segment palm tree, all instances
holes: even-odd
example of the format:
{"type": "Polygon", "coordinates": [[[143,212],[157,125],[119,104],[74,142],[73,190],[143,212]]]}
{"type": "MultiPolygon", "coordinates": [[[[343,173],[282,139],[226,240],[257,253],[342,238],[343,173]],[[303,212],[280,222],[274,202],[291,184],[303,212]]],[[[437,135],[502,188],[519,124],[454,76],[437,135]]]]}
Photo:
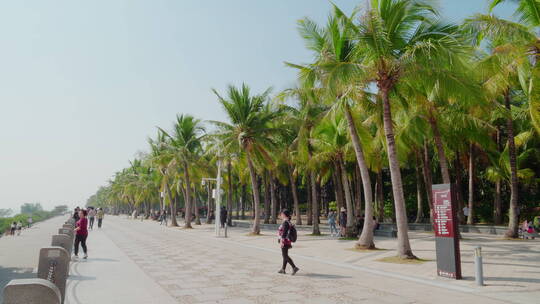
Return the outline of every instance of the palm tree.
{"type": "Polygon", "coordinates": [[[192,206],[192,197],[193,199],[190,176],[190,164],[193,164],[196,160],[197,154],[201,148],[201,138],[204,131],[200,120],[196,119],[192,115],[183,114],[181,115],[177,115],[172,135],[167,134],[166,132],[162,130],[163,133],[170,138],[170,146],[173,150],[174,159],[183,170],[185,186],[185,228],[191,228],[192,206]]]}
{"type": "Polygon", "coordinates": [[[371,0],[372,7],[361,20],[357,26],[353,26],[357,49],[355,51],[366,72],[365,82],[375,81],[382,101],[384,130],[385,132],[398,231],[398,256],[404,258],[414,258],[409,242],[407,220],[402,180],[395,139],[391,108],[391,101],[394,97],[398,88],[402,83],[413,82],[419,79],[418,75],[434,75],[434,66],[442,62],[448,62],[449,58],[454,58],[463,51],[463,46],[456,27],[440,21],[437,10],[425,1],[407,0],[371,0]]]}
{"type": "Polygon", "coordinates": [[[341,179],[341,183],[345,194],[345,200],[347,212],[347,220],[346,227],[348,236],[354,235],[354,220],[353,205],[350,188],[349,180],[345,166],[346,159],[350,146],[348,135],[347,124],[346,120],[341,116],[331,112],[313,131],[314,135],[312,141],[315,149],[313,157],[311,158],[312,166],[329,162],[338,164],[336,170],[341,173],[336,177],[341,179]]]}
{"type": "MultiPolygon", "coordinates": [[[[348,131],[352,141],[362,182],[365,204],[365,217],[371,219],[373,215],[372,202],[373,198],[371,182],[368,168],[365,158],[365,152],[360,139],[351,106],[352,99],[346,96],[351,89],[356,95],[356,102],[364,98],[366,94],[354,91],[358,84],[358,75],[363,73],[359,70],[361,66],[355,61],[354,54],[355,44],[352,38],[352,30],[347,21],[353,18],[354,14],[347,19],[335,5],[333,13],[329,18],[326,27],[321,29],[317,24],[307,17],[299,21],[299,30],[309,49],[313,51],[316,57],[315,62],[309,66],[289,65],[300,69],[301,76],[307,83],[318,79],[323,87],[329,87],[328,94],[334,106],[344,113],[347,123],[348,131]]],[[[357,244],[360,248],[374,248],[373,237],[372,220],[364,221],[364,228],[357,244]]]]}
{"type": "Polygon", "coordinates": [[[178,225],[176,218],[176,205],[173,193],[170,187],[172,171],[171,163],[173,156],[168,148],[169,145],[168,138],[165,132],[158,128],[158,133],[156,139],[149,138],[148,141],[151,149],[150,160],[153,166],[162,175],[162,184],[160,188],[161,192],[166,192],[169,202],[171,217],[171,226],[177,227],[178,225]]]}
{"type": "Polygon", "coordinates": [[[216,134],[222,141],[223,146],[227,147],[232,146],[238,146],[246,158],[250,174],[254,203],[254,220],[252,228],[252,234],[260,234],[259,214],[260,202],[260,196],[256,170],[255,162],[260,162],[271,161],[268,152],[274,145],[273,136],[280,131],[271,127],[270,122],[278,116],[280,112],[271,112],[263,110],[269,94],[269,89],[258,95],[251,95],[250,88],[244,83],[240,89],[230,85],[227,91],[227,98],[223,97],[215,90],[213,90],[226,113],[229,119],[229,123],[223,122],[213,122],[219,129],[216,134]]]}

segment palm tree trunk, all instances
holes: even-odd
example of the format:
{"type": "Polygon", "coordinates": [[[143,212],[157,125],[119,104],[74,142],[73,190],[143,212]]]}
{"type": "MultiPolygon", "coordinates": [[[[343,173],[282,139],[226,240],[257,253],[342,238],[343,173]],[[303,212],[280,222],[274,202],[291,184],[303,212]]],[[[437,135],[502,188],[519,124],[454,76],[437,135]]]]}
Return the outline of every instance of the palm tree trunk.
{"type": "MultiPolygon", "coordinates": [[[[494,209],[494,213],[493,220],[494,224],[499,225],[502,223],[502,210],[501,189],[501,181],[500,179],[495,182],[495,188],[494,209]]],[[[496,142],[498,151],[500,151],[501,147],[501,132],[500,127],[497,127],[496,142]]]]}
{"type": "Polygon", "coordinates": [[[362,180],[361,175],[358,164],[355,164],[355,171],[354,175],[355,179],[354,183],[355,191],[355,196],[354,194],[355,202],[355,212],[356,216],[361,216],[362,212],[362,180]]]}
{"type": "Polygon", "coordinates": [[[349,106],[345,104],[345,114],[347,121],[349,131],[355,152],[358,168],[359,168],[364,192],[365,214],[365,218],[362,232],[356,245],[358,247],[370,249],[375,247],[373,239],[373,223],[372,219],[374,214],[373,209],[373,196],[370,176],[359,137],[353,117],[349,106]]]}
{"type": "Polygon", "coordinates": [[[464,205],[462,189],[462,171],[461,160],[459,151],[456,151],[455,165],[456,179],[456,191],[455,189],[456,199],[458,204],[458,208],[457,213],[459,221],[464,224],[466,223],[466,219],[463,211],[464,205]]]}
{"type": "Polygon", "coordinates": [[[314,170],[310,170],[310,177],[311,175],[310,182],[311,180],[312,204],[311,208],[312,214],[312,234],[315,235],[320,235],[319,220],[319,200],[317,190],[317,179],[314,170]]]}
{"type": "Polygon", "coordinates": [[[449,172],[449,168],[443,145],[442,137],[439,130],[438,125],[433,112],[434,112],[433,108],[430,108],[429,113],[429,123],[431,126],[437,150],[439,161],[442,176],[444,184],[450,184],[451,180],[449,172]]]}
{"type": "Polygon", "coordinates": [[[345,195],[345,200],[347,213],[346,233],[347,237],[352,237],[355,235],[354,231],[355,227],[354,222],[353,204],[352,200],[347,173],[343,163],[343,159],[340,157],[338,160],[338,165],[340,166],[341,176],[342,181],[345,195]]]}
{"type": "Polygon", "coordinates": [[[307,208],[306,212],[307,220],[307,225],[312,225],[313,223],[313,216],[312,209],[313,197],[311,187],[311,174],[308,170],[307,179],[306,191],[307,193],[307,208]]]}
{"type": "Polygon", "coordinates": [[[228,185],[227,206],[227,215],[228,213],[227,224],[228,226],[232,226],[232,201],[233,201],[232,197],[233,193],[232,182],[232,168],[231,161],[230,158],[227,164],[228,178],[228,185]]]}
{"type": "Polygon", "coordinates": [[[254,216],[252,229],[251,233],[256,235],[260,234],[260,222],[259,224],[260,217],[259,213],[260,201],[260,197],[259,190],[256,173],[254,166],[251,159],[251,155],[248,153],[246,153],[246,156],[248,164],[252,186],[254,203],[254,209],[253,207],[254,216]]]}
{"type": "Polygon", "coordinates": [[[172,193],[170,189],[168,182],[165,182],[166,190],[167,190],[167,194],[169,198],[170,202],[171,220],[171,226],[176,227],[178,227],[179,226],[176,219],[176,205],[175,201],[172,196],[172,193]]]}
{"type": "MultiPolygon", "coordinates": [[[[400,258],[408,258],[406,259],[416,258],[412,252],[409,241],[408,234],[408,227],[407,218],[403,188],[399,162],[397,155],[397,151],[394,136],[393,125],[390,102],[388,94],[391,87],[388,83],[384,83],[380,85],[383,103],[383,116],[384,128],[386,139],[389,163],[395,209],[398,241],[397,253],[400,258]]],[[[385,80],[384,82],[392,81],[390,80],[385,80]]]]}
{"type": "Polygon", "coordinates": [[[276,224],[277,222],[277,204],[276,191],[277,191],[274,177],[273,176],[272,172],[270,172],[270,182],[269,180],[270,186],[270,198],[271,196],[270,217],[271,215],[270,222],[272,224],[276,224]]]}
{"type": "Polygon", "coordinates": [[[337,210],[335,210],[339,213],[342,206],[343,208],[344,204],[344,196],[342,180],[341,175],[341,166],[336,162],[334,162],[334,165],[335,169],[333,173],[333,175],[336,187],[335,186],[336,198],[336,206],[337,210]]]}
{"type": "Polygon", "coordinates": [[[207,216],[206,223],[208,224],[212,224],[212,202],[212,193],[210,185],[207,185],[207,196],[208,194],[207,201],[207,216]]]}
{"type": "Polygon", "coordinates": [[[469,173],[468,190],[468,201],[469,215],[467,219],[467,224],[471,225],[474,224],[474,145],[470,143],[469,152],[468,173],[469,173]]]}
{"type": "Polygon", "coordinates": [[[417,211],[415,223],[419,223],[422,222],[423,218],[423,208],[422,187],[422,182],[420,170],[421,166],[420,158],[419,153],[418,151],[415,151],[416,166],[415,170],[416,178],[417,200],[417,211]]]}
{"type": "Polygon", "coordinates": [[[269,225],[270,221],[270,212],[271,214],[270,207],[270,199],[271,193],[269,177],[268,171],[265,170],[263,179],[264,181],[264,223],[269,225]]]}
{"type": "Polygon", "coordinates": [[[193,188],[193,205],[195,216],[195,224],[197,225],[201,225],[201,223],[199,211],[199,206],[198,202],[197,193],[195,186],[193,188]]]}
{"type": "Polygon", "coordinates": [[[433,223],[433,218],[434,212],[433,207],[432,184],[433,184],[432,179],[431,164],[430,160],[428,147],[427,142],[424,142],[423,152],[422,159],[422,168],[423,172],[424,184],[426,192],[426,195],[430,211],[430,222],[433,223]]]}
{"type": "Polygon", "coordinates": [[[185,210],[185,221],[184,228],[192,228],[191,223],[192,216],[191,203],[191,186],[190,179],[187,162],[184,162],[184,177],[186,185],[186,189],[185,210]]]}
{"type": "Polygon", "coordinates": [[[244,184],[242,184],[241,191],[241,219],[243,220],[245,219],[245,215],[246,197],[246,185],[244,184]]]}
{"type": "Polygon", "coordinates": [[[377,172],[376,181],[376,204],[378,208],[378,217],[377,219],[380,223],[384,221],[384,203],[383,182],[383,174],[382,169],[377,172]]]}
{"type": "Polygon", "coordinates": [[[296,225],[302,225],[302,220],[299,206],[299,202],[296,184],[296,181],[293,174],[293,171],[290,165],[288,167],[289,178],[291,186],[291,190],[293,199],[294,206],[294,210],[296,217],[296,225]]]}
{"type": "Polygon", "coordinates": [[[508,90],[505,94],[505,106],[508,111],[507,128],[508,139],[509,157],[511,175],[510,184],[510,193],[509,220],[508,229],[505,234],[506,237],[514,238],[518,237],[518,193],[517,161],[516,149],[514,135],[513,121],[511,113],[511,106],[510,93],[508,90]]]}

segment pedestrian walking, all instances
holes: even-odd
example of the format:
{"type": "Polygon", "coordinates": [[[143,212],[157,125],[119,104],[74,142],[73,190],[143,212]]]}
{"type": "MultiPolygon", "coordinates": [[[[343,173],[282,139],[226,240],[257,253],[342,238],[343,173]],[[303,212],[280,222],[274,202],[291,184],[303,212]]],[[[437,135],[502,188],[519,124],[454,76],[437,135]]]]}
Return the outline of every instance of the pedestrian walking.
{"type": "Polygon", "coordinates": [[[88,227],[88,221],[86,217],[88,212],[85,210],[79,210],[79,219],[76,223],[76,227],[74,230],[76,234],[75,238],[74,247],[74,257],[78,259],[79,245],[81,245],[84,253],[84,259],[87,259],[88,255],[87,254],[87,248],[86,241],[88,234],[87,225],[88,227]]]}
{"type": "Polygon", "coordinates": [[[14,236],[15,234],[16,229],[17,225],[17,223],[16,222],[12,222],[11,226],[10,227],[10,235],[14,236]]]}
{"type": "Polygon", "coordinates": [[[79,214],[80,208],[78,207],[76,207],[74,211],[73,218],[75,221],[76,223],[79,219],[79,214]]]}
{"type": "Polygon", "coordinates": [[[340,232],[340,236],[343,237],[346,235],[347,217],[347,213],[345,208],[343,207],[342,206],[341,211],[339,217],[340,232]]]}
{"type": "Polygon", "coordinates": [[[289,210],[285,209],[280,213],[280,218],[282,219],[282,223],[278,230],[278,242],[281,248],[283,261],[282,268],[277,272],[281,274],[286,274],[286,268],[287,264],[290,264],[293,270],[291,275],[295,275],[300,269],[296,266],[293,261],[288,254],[289,249],[292,248],[292,242],[296,242],[296,229],[291,222],[291,215],[289,210]]]}
{"type": "Polygon", "coordinates": [[[102,226],[103,219],[104,217],[104,213],[103,208],[99,208],[97,212],[97,213],[96,217],[97,215],[98,224],[98,228],[101,228],[102,226]]]}
{"type": "Polygon", "coordinates": [[[225,206],[221,206],[220,215],[220,220],[221,228],[224,228],[227,221],[227,217],[228,213],[227,208],[226,210],[225,206]]]}
{"type": "Polygon", "coordinates": [[[364,216],[360,214],[359,214],[356,219],[356,229],[359,235],[361,233],[364,225],[364,216]]]}
{"type": "Polygon", "coordinates": [[[16,227],[18,237],[19,236],[20,236],[22,229],[23,225],[21,221],[18,221],[16,227]]]}
{"type": "Polygon", "coordinates": [[[93,230],[93,227],[95,219],[96,214],[96,210],[92,207],[93,208],[89,208],[88,211],[89,228],[92,230],[93,230]]]}
{"type": "Polygon", "coordinates": [[[29,216],[27,220],[28,224],[28,228],[30,228],[33,222],[32,216],[29,216]]]}
{"type": "Polygon", "coordinates": [[[331,210],[328,215],[328,223],[330,227],[330,232],[331,236],[338,236],[338,230],[336,226],[336,212],[332,210],[331,210]]]}

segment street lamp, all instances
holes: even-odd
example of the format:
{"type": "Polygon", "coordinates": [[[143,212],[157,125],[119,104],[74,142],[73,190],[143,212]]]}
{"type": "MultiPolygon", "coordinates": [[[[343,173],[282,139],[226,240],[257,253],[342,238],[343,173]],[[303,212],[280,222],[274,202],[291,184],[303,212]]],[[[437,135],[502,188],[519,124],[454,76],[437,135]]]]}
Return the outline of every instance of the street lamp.
{"type": "MultiPolygon", "coordinates": [[[[221,213],[220,215],[221,197],[221,161],[218,157],[217,163],[218,167],[217,176],[217,178],[202,178],[201,184],[205,186],[207,181],[216,181],[216,189],[215,196],[216,205],[214,213],[215,215],[215,231],[216,237],[220,237],[220,233],[221,229],[220,224],[220,219],[221,213]]],[[[223,236],[227,237],[227,231],[225,227],[225,235],[223,236]]]]}

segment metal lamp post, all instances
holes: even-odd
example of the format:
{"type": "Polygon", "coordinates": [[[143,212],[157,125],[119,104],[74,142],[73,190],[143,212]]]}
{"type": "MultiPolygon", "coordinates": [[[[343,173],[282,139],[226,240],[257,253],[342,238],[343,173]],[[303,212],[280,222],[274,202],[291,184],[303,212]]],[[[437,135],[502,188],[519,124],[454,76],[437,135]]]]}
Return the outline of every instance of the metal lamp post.
{"type": "MultiPolygon", "coordinates": [[[[214,213],[215,215],[215,231],[216,237],[220,237],[221,231],[220,222],[221,194],[221,161],[222,160],[218,159],[217,164],[218,165],[217,178],[202,178],[202,185],[205,185],[206,180],[207,181],[216,181],[216,188],[214,193],[215,199],[216,204],[214,213]]],[[[226,230],[225,232],[225,237],[227,237],[226,230]]]]}

